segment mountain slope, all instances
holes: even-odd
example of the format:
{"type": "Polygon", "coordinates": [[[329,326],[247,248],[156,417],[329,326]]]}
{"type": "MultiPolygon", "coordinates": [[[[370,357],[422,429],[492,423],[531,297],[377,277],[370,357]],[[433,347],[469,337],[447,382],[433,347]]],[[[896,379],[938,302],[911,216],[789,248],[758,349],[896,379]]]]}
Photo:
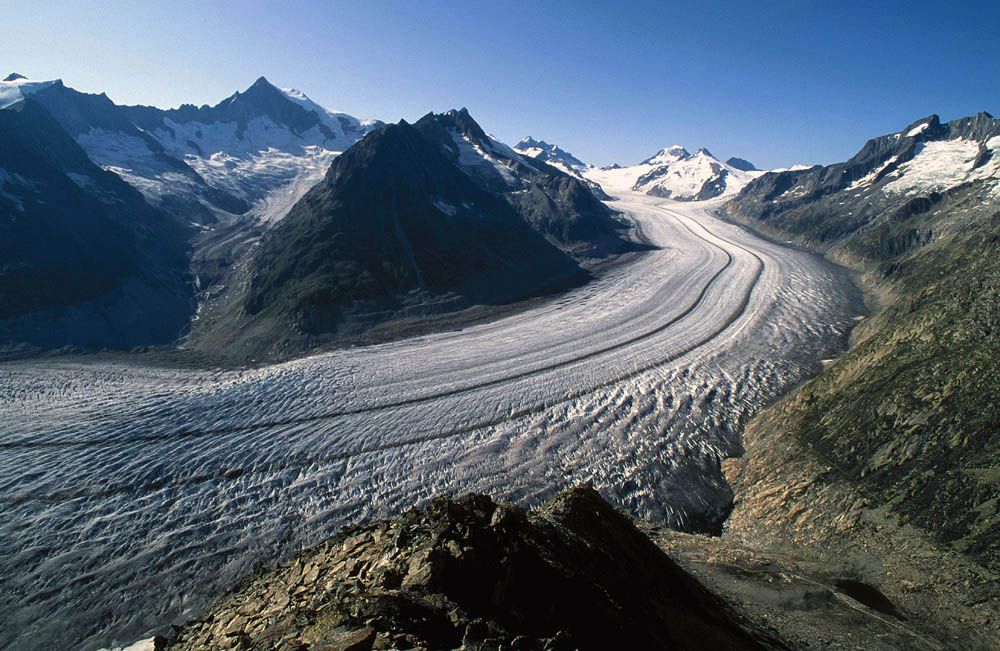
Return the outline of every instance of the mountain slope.
{"type": "Polygon", "coordinates": [[[580,172],[590,167],[568,152],[555,145],[550,144],[544,141],[540,141],[528,136],[523,139],[512,148],[517,152],[546,163],[567,173],[580,172]]]}
{"type": "Polygon", "coordinates": [[[111,173],[99,169],[41,105],[28,98],[0,110],[0,310],[0,344],[24,343],[44,347],[68,344],[117,347],[169,342],[178,336],[191,314],[192,300],[186,277],[186,231],[144,201],[140,194],[111,173]]]}
{"type": "MultiPolygon", "coordinates": [[[[1000,391],[998,328],[1000,324],[1000,160],[1000,122],[983,113],[944,124],[934,116],[915,122],[899,132],[870,140],[851,160],[837,165],[765,175],[750,184],[727,206],[731,218],[782,238],[792,237],[860,270],[869,295],[882,306],[879,313],[856,330],[856,345],[825,373],[785,399],[748,433],[748,457],[731,477],[743,490],[747,513],[738,520],[752,532],[754,520],[769,521],[771,530],[802,536],[800,526],[761,516],[764,509],[773,508],[765,475],[811,487],[779,508],[793,510],[808,503],[812,520],[853,503],[854,521],[893,519],[917,529],[936,543],[995,571],[1000,561],[1000,519],[996,518],[1000,443],[995,435],[1000,419],[993,397],[1000,391]],[[781,477],[774,469],[794,467],[781,455],[801,448],[811,464],[829,469],[818,477],[781,477]]],[[[907,540],[907,528],[888,523],[882,528],[907,540]]],[[[798,523],[817,535],[831,526],[798,523]]],[[[895,560],[895,547],[906,548],[898,539],[883,553],[895,560]]]]}

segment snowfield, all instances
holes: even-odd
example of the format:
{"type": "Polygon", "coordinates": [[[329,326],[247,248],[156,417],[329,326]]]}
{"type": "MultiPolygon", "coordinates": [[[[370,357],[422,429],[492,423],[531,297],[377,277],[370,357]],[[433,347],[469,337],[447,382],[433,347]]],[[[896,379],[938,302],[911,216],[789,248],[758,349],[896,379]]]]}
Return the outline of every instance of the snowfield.
{"type": "Polygon", "coordinates": [[[841,351],[861,300],[845,276],[817,258],[761,240],[710,216],[717,202],[676,203],[615,189],[620,199],[611,205],[627,214],[646,238],[660,248],[613,269],[593,282],[513,316],[478,326],[383,345],[347,349],[270,367],[241,371],[178,371],[127,364],[90,364],[70,358],[0,363],[0,576],[0,647],[36,648],[121,646],[196,615],[213,598],[257,563],[272,564],[353,521],[396,513],[442,493],[482,492],[530,506],[571,485],[589,481],[606,496],[641,517],[678,527],[703,527],[723,517],[730,494],[718,471],[723,458],[739,453],[741,428],[761,407],[841,351]]]}

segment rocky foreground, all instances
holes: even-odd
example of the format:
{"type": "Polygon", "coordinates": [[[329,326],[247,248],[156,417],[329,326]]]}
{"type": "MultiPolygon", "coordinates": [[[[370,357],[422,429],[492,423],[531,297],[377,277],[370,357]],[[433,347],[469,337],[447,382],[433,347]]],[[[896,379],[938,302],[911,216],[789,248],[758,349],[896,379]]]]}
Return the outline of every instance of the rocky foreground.
{"type": "Polygon", "coordinates": [[[262,573],[223,598],[202,618],[177,629],[172,640],[157,639],[157,648],[318,649],[739,649],[783,648],[778,641],[739,616],[667,556],[625,516],[611,507],[591,488],[576,488],[560,494],[532,513],[473,494],[457,500],[437,498],[423,510],[411,510],[398,518],[346,529],[327,542],[302,554],[293,564],[262,573]]]}
{"type": "Polygon", "coordinates": [[[952,574],[956,565],[939,556],[939,578],[917,558],[911,567],[897,563],[888,568],[859,562],[860,556],[835,555],[820,547],[749,546],[732,536],[706,537],[637,524],[605,502],[593,489],[582,487],[566,491],[532,512],[473,494],[454,501],[443,497],[394,519],[348,528],[323,544],[302,553],[293,563],[260,572],[226,594],[202,618],[175,628],[172,638],[156,638],[155,649],[295,649],[299,650],[438,649],[898,649],[992,648],[989,627],[963,620],[961,599],[946,591],[939,599],[928,593],[952,574]]]}

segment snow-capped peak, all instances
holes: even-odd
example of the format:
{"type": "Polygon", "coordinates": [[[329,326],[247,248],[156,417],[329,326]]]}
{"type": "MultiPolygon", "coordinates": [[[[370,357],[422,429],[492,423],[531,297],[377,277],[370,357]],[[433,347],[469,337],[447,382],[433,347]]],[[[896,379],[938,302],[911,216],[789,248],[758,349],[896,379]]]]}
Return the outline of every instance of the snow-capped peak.
{"type": "Polygon", "coordinates": [[[568,152],[555,145],[527,136],[512,148],[519,153],[544,162],[572,175],[591,167],[568,152]]]}
{"type": "Polygon", "coordinates": [[[734,194],[760,172],[742,169],[719,160],[706,148],[699,148],[694,155],[680,145],[673,145],[659,151],[653,156],[636,165],[615,169],[592,170],[585,175],[611,192],[627,190],[678,200],[701,200],[734,194]]]}
{"type": "Polygon", "coordinates": [[[31,94],[41,89],[54,84],[59,83],[59,80],[41,81],[35,81],[17,73],[10,73],[0,84],[0,109],[4,109],[22,100],[31,94]]]}
{"type": "Polygon", "coordinates": [[[365,128],[380,124],[379,120],[369,119],[361,120],[342,112],[329,109],[318,104],[301,91],[293,88],[278,88],[285,97],[308,111],[315,113],[327,127],[333,129],[335,133],[342,133],[346,131],[356,133],[361,131],[365,128]]]}
{"type": "Polygon", "coordinates": [[[642,165],[659,165],[672,163],[688,159],[692,155],[683,147],[676,144],[660,150],[653,156],[641,162],[642,165]]]}

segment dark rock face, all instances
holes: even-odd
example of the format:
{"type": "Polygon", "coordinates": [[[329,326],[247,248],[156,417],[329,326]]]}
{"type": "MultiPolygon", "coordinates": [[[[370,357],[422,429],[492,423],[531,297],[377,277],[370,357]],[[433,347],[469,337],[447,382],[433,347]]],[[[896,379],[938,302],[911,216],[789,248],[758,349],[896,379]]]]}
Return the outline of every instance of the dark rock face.
{"type": "Polygon", "coordinates": [[[307,333],[335,330],[348,301],[392,302],[397,295],[415,290],[438,295],[454,293],[466,301],[492,303],[512,300],[579,276],[581,269],[567,256],[530,229],[507,202],[479,186],[406,122],[372,133],[336,160],[322,183],[310,191],[277,226],[268,232],[252,262],[250,288],[244,305],[247,313],[289,311],[307,333]]]}
{"type": "Polygon", "coordinates": [[[28,99],[0,112],[0,344],[25,343],[43,347],[67,345],[125,347],[171,341],[176,338],[191,315],[192,299],[186,276],[186,231],[163,213],[149,206],[140,194],[115,175],[98,168],[40,104],[28,99]]]}
{"type": "Polygon", "coordinates": [[[591,488],[576,488],[561,494],[532,514],[473,495],[454,501],[438,497],[423,511],[413,510],[396,519],[346,530],[328,542],[302,555],[293,565],[267,572],[217,604],[206,616],[183,627],[170,642],[170,648],[276,648],[281,641],[310,648],[411,649],[755,649],[774,642],[742,627],[727,607],[666,556],[624,516],[613,509],[591,488]]]}
{"type": "Polygon", "coordinates": [[[757,171],[757,169],[750,161],[737,157],[731,157],[726,162],[726,164],[736,169],[744,171],[757,171]]]}

